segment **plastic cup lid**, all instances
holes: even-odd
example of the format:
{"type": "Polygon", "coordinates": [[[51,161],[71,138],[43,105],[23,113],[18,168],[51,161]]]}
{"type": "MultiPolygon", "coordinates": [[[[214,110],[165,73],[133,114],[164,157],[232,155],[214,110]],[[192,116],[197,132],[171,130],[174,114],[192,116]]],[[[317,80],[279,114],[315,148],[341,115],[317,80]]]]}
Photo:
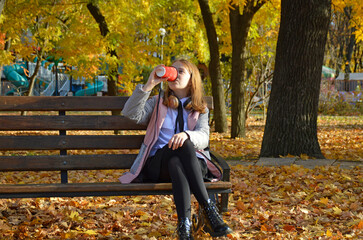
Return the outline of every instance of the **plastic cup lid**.
{"type": "Polygon", "coordinates": [[[165,67],[159,67],[156,71],[156,75],[159,77],[163,77],[165,75],[166,71],[165,67]]]}

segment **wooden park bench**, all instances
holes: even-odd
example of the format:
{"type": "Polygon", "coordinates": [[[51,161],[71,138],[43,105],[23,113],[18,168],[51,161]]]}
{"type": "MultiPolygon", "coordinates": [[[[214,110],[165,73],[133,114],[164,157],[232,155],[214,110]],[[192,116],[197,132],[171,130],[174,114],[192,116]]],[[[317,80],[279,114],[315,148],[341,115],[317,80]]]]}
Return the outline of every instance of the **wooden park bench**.
{"type": "MultiPolygon", "coordinates": [[[[133,130],[146,130],[145,126],[138,125],[123,116],[117,115],[111,115],[111,111],[120,111],[129,97],[113,97],[109,96],[101,97],[40,97],[9,96],[0,98],[0,152],[0,172],[19,171],[60,171],[60,182],[48,183],[6,184],[0,184],[0,198],[70,197],[105,196],[158,195],[168,195],[173,193],[171,183],[141,183],[121,184],[116,178],[114,182],[102,182],[100,178],[98,182],[77,183],[68,182],[68,171],[115,169],[130,169],[143,140],[145,131],[129,131],[133,130]],[[136,150],[135,154],[117,153],[125,149],[131,149],[136,150]],[[102,154],[87,154],[87,150],[102,150],[102,154]],[[94,133],[89,135],[71,133],[78,130],[94,133]],[[20,115],[22,111],[26,111],[27,115],[20,115]],[[97,135],[93,132],[105,131],[97,135]],[[124,134],[115,134],[116,130],[124,134]],[[79,150],[75,155],[72,150],[79,150]],[[31,154],[32,150],[37,152],[31,154]]],[[[212,153],[212,157],[221,169],[223,174],[223,181],[206,183],[209,194],[216,199],[222,211],[227,211],[228,195],[231,191],[230,169],[227,163],[217,153],[212,153]]],[[[209,98],[208,105],[212,110],[211,98],[209,98]]]]}

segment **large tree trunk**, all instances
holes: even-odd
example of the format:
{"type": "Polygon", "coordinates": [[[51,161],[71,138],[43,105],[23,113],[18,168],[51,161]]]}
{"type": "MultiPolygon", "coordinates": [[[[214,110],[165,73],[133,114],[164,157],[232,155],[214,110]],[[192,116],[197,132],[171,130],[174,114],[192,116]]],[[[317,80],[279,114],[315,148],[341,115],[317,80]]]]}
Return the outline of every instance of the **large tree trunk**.
{"type": "MultiPolygon", "coordinates": [[[[89,11],[97,23],[98,23],[101,34],[105,38],[109,32],[108,26],[104,16],[103,15],[100,10],[99,7],[92,2],[91,2],[87,4],[87,7],[89,11]]],[[[109,69],[108,74],[108,78],[107,82],[108,86],[108,95],[112,96],[116,96],[117,94],[117,88],[116,84],[118,75],[118,67],[114,67],[109,69]]],[[[111,49],[108,49],[108,54],[111,56],[117,57],[116,51],[111,49]]]]}
{"type": "Polygon", "coordinates": [[[200,6],[207,35],[209,45],[210,55],[209,71],[212,85],[212,91],[214,107],[215,132],[226,132],[228,127],[227,124],[226,112],[226,108],[224,98],[224,90],[221,72],[219,48],[218,44],[217,35],[215,27],[209,5],[208,0],[199,0],[199,4],[200,6]]]}
{"type": "Polygon", "coordinates": [[[267,116],[267,120],[264,133],[260,157],[274,157],[285,156],[289,154],[297,156],[304,154],[313,157],[324,158],[321,152],[317,136],[317,115],[321,76],[321,71],[323,63],[324,51],[330,19],[331,9],[331,0],[282,0],[281,5],[281,20],[276,52],[275,68],[267,116]]]}
{"type": "Polygon", "coordinates": [[[245,76],[245,50],[247,38],[253,17],[258,10],[265,4],[265,1],[253,0],[247,0],[246,4],[243,8],[243,12],[241,16],[239,6],[233,5],[233,9],[231,9],[229,13],[232,42],[232,72],[231,76],[232,100],[232,115],[231,138],[241,137],[245,137],[245,123],[246,119],[245,114],[245,103],[244,98],[245,90],[244,83],[246,79],[245,76]]]}

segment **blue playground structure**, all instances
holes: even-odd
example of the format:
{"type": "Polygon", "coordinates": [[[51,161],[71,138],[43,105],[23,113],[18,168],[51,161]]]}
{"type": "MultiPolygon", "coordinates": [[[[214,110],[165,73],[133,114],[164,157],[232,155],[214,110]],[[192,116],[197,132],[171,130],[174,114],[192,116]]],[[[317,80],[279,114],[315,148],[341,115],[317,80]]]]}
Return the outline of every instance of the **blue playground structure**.
{"type": "Polygon", "coordinates": [[[20,62],[20,63],[3,67],[3,72],[6,79],[10,81],[15,87],[6,94],[9,95],[14,95],[15,92],[18,92],[20,94],[26,90],[29,86],[29,82],[25,74],[25,70],[27,69],[26,63],[24,62],[20,62]]]}
{"type": "Polygon", "coordinates": [[[104,86],[104,82],[100,81],[101,80],[96,80],[95,83],[91,83],[87,82],[86,81],[84,89],[81,89],[75,92],[74,95],[75,96],[86,96],[95,95],[98,93],[96,92],[101,92],[104,86]]]}
{"type": "MultiPolygon", "coordinates": [[[[36,78],[33,92],[34,96],[51,96],[55,95],[60,96],[65,96],[72,91],[74,96],[87,96],[94,95],[102,91],[107,92],[107,78],[104,76],[97,76],[93,82],[86,82],[85,78],[77,79],[72,79],[69,75],[64,73],[64,67],[62,63],[58,63],[56,73],[52,70],[55,63],[44,60],[42,63],[36,78]]],[[[5,78],[6,85],[8,92],[0,91],[5,93],[5,95],[22,95],[29,87],[29,83],[28,76],[31,76],[34,72],[36,64],[36,58],[33,62],[18,62],[12,65],[4,66],[3,69],[3,74],[5,78]]]]}
{"type": "MultiPolygon", "coordinates": [[[[3,74],[6,80],[10,83],[10,87],[7,85],[10,90],[5,93],[5,95],[22,95],[29,87],[29,82],[28,77],[33,74],[35,69],[36,63],[32,62],[27,62],[21,61],[23,62],[18,62],[12,65],[8,65],[3,67],[3,74]]],[[[54,87],[49,91],[43,91],[50,87],[50,83],[54,82],[55,76],[52,72],[52,68],[54,64],[44,60],[41,64],[35,83],[34,94],[35,96],[40,95],[49,96],[53,95],[55,91],[54,87]],[[49,66],[45,67],[48,62],[49,66]]]]}

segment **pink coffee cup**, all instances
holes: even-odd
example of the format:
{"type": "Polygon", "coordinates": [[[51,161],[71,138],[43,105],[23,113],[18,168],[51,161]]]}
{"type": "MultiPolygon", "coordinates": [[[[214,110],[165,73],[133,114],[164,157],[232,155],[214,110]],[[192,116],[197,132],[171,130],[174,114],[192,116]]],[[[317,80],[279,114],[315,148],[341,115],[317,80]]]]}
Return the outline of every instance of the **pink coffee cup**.
{"type": "Polygon", "coordinates": [[[178,74],[177,69],[175,67],[161,66],[156,69],[156,75],[161,78],[167,78],[167,81],[173,81],[177,78],[178,74]]]}

